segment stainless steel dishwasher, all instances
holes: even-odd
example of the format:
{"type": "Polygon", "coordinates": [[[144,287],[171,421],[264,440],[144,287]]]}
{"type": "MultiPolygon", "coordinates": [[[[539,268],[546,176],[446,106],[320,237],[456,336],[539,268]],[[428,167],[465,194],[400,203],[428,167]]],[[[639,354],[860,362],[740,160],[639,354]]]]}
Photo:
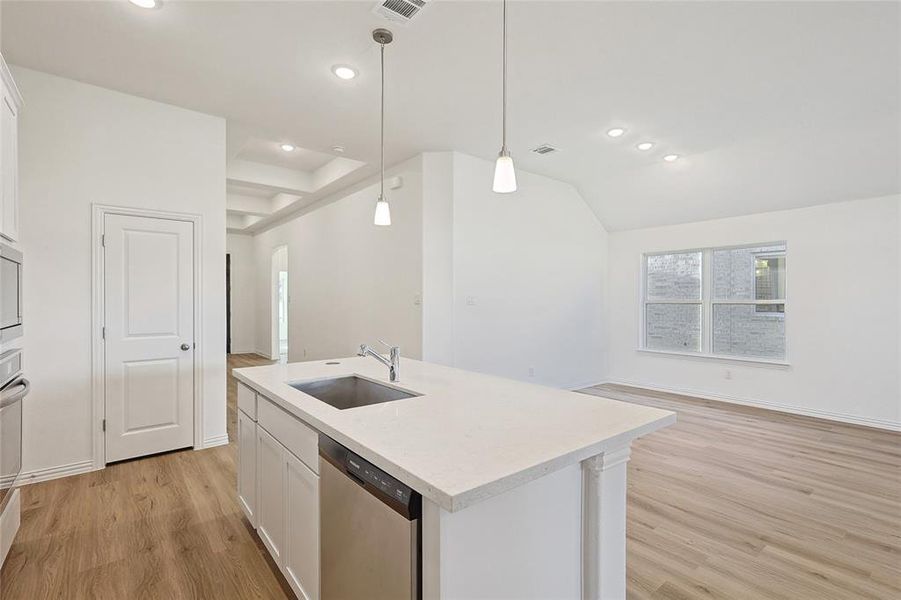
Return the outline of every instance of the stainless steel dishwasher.
{"type": "Polygon", "coordinates": [[[325,435],[320,435],[320,534],[321,600],[417,600],[421,598],[421,495],[325,435]]]}

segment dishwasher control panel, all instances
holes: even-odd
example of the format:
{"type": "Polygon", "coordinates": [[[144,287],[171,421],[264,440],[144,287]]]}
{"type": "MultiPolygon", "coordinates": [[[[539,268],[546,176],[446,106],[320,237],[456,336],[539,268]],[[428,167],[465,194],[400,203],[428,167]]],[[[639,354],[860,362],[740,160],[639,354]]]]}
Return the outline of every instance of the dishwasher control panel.
{"type": "Polygon", "coordinates": [[[349,451],[346,458],[346,468],[349,473],[364,481],[373,485],[385,494],[394,499],[404,504],[408,503],[410,499],[412,490],[407,486],[381,470],[373,466],[364,460],[349,451]]]}
{"type": "Polygon", "coordinates": [[[320,456],[379,499],[397,512],[409,519],[418,519],[421,513],[421,495],[410,487],[359,456],[346,447],[325,435],[320,433],[319,446],[320,456]]]}

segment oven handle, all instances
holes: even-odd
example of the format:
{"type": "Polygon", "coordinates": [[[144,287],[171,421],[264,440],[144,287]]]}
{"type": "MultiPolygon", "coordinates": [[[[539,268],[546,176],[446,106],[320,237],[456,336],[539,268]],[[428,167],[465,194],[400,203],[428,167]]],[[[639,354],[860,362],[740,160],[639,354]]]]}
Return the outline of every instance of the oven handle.
{"type": "Polygon", "coordinates": [[[3,390],[2,394],[0,394],[0,408],[3,408],[12,404],[22,399],[29,393],[31,386],[29,380],[22,378],[14,384],[3,390]]]}

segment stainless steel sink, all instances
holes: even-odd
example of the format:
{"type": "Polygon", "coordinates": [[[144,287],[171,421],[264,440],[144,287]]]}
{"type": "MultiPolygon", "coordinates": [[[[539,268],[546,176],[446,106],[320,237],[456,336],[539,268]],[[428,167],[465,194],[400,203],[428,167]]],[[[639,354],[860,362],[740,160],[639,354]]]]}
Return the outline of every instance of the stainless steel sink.
{"type": "Polygon", "coordinates": [[[346,376],[337,378],[288,384],[292,387],[334,407],[341,410],[382,403],[419,396],[420,394],[411,393],[384,385],[356,376],[346,376]]]}

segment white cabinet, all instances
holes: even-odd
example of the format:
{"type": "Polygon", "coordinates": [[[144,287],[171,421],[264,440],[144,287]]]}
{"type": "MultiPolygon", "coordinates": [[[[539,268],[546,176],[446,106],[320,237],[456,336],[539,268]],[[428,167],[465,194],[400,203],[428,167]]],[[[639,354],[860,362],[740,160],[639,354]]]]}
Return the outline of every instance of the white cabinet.
{"type": "Polygon", "coordinates": [[[252,526],[256,528],[256,499],[257,495],[256,474],[257,467],[256,450],[257,423],[242,410],[238,410],[237,430],[238,444],[238,462],[237,483],[239,504],[252,526]]]}
{"type": "Polygon", "coordinates": [[[0,56],[0,236],[10,241],[17,241],[19,237],[18,131],[18,113],[21,106],[21,98],[5,62],[0,56]]]}
{"type": "Polygon", "coordinates": [[[285,527],[286,531],[282,571],[298,598],[305,600],[319,600],[319,477],[290,452],[286,452],[285,503],[285,527]]]}
{"type": "MultiPolygon", "coordinates": [[[[319,600],[319,476],[302,460],[265,429],[262,421],[255,423],[239,409],[238,435],[239,469],[238,477],[239,499],[245,511],[255,515],[255,525],[260,538],[298,598],[302,600],[319,600]],[[242,491],[250,487],[253,477],[256,484],[255,507],[244,508],[248,501],[242,491]],[[256,470],[244,472],[243,465],[251,457],[245,446],[254,446],[256,470]],[[251,430],[255,431],[255,440],[249,438],[251,430]]],[[[261,396],[258,405],[269,404],[261,396]]],[[[290,427],[285,427],[283,431],[297,433],[290,427]]],[[[281,418],[295,420],[288,413],[281,418]]],[[[308,429],[302,422],[296,421],[299,426],[308,429]]]]}
{"type": "Polygon", "coordinates": [[[260,427],[264,428],[284,446],[308,466],[314,473],[318,473],[318,452],[319,436],[317,432],[295,417],[264,397],[259,397],[257,405],[257,420],[260,427]]]}
{"type": "Polygon", "coordinates": [[[285,488],[286,466],[285,451],[279,442],[261,427],[257,426],[257,433],[257,491],[257,532],[276,564],[281,568],[285,530],[285,488]]]}

